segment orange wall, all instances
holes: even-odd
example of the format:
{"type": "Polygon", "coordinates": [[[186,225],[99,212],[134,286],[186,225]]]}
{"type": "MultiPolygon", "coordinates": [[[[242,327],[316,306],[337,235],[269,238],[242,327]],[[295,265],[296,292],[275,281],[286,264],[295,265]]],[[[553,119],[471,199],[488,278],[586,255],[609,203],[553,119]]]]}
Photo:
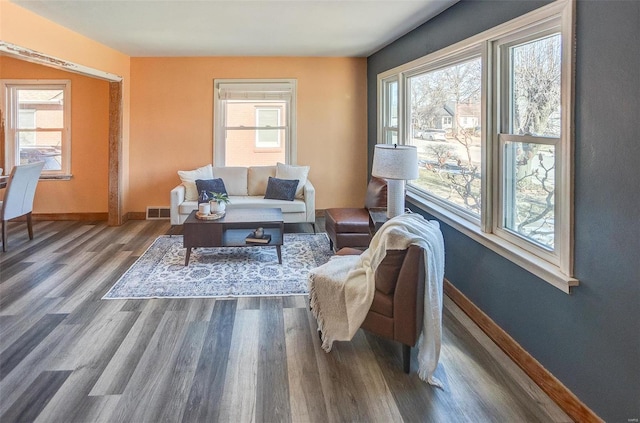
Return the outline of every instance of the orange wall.
{"type": "MultiPolygon", "coordinates": [[[[316,187],[316,205],[319,209],[336,206],[358,206],[363,203],[366,186],[366,58],[246,58],[227,57],[193,58],[132,58],[32,13],[5,0],[0,0],[0,40],[55,57],[123,77],[123,183],[123,213],[144,211],[147,205],[169,205],[169,190],[180,182],[175,171],[194,168],[213,161],[213,78],[296,78],[298,82],[297,163],[311,166],[310,178],[316,187]]],[[[48,205],[64,207],[66,212],[78,212],[59,200],[65,195],[61,192],[48,199],[48,205]]]]}
{"type": "MultiPolygon", "coordinates": [[[[128,199],[129,161],[130,71],[130,57],[115,50],[57,24],[5,0],[0,0],[0,40],[9,43],[76,64],[116,75],[122,77],[123,104],[122,165],[123,176],[121,186],[123,194],[123,213],[129,211],[128,199]]],[[[66,208],[66,212],[80,212],[80,210],[66,208]]],[[[65,203],[59,205],[64,208],[65,203]]]]}
{"type": "MultiPolygon", "coordinates": [[[[0,64],[0,79],[71,79],[71,171],[73,178],[68,181],[41,180],[38,185],[34,205],[34,213],[84,213],[99,212],[106,213],[108,209],[108,140],[109,118],[109,85],[107,81],[92,78],[4,56],[0,64]]],[[[7,115],[3,110],[3,116],[7,115]]]]}
{"type": "Polygon", "coordinates": [[[130,211],[143,211],[149,206],[169,206],[169,191],[180,182],[176,171],[197,168],[213,161],[213,79],[218,78],[297,78],[297,164],[311,166],[309,177],[316,189],[316,208],[321,209],[338,206],[361,206],[364,202],[367,173],[366,102],[366,58],[249,57],[210,57],[206,58],[131,58],[131,92],[130,211]]]}

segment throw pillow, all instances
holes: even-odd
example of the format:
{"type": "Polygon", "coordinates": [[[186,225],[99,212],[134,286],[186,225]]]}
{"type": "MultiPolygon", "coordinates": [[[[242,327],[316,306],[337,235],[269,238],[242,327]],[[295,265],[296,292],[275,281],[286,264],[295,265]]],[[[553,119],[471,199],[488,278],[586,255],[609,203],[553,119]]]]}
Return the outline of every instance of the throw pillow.
{"type": "Polygon", "coordinates": [[[367,188],[365,206],[366,209],[376,208],[387,207],[387,184],[386,180],[372,176],[368,184],[367,188]]]}
{"type": "Polygon", "coordinates": [[[292,180],[296,179],[299,181],[295,196],[297,198],[303,198],[303,188],[307,181],[307,179],[310,168],[309,166],[297,166],[289,165],[281,163],[277,163],[276,168],[276,178],[292,180]]]}
{"type": "Polygon", "coordinates": [[[195,180],[200,179],[213,179],[213,174],[212,165],[210,164],[191,171],[177,171],[182,183],[185,187],[185,201],[197,201],[199,194],[196,187],[195,180]]]}
{"type": "Polygon", "coordinates": [[[203,190],[206,191],[208,196],[211,196],[212,192],[228,194],[227,193],[224,182],[221,178],[215,178],[213,179],[203,180],[199,179],[195,181],[195,183],[197,188],[198,196],[203,190]]]}
{"type": "Polygon", "coordinates": [[[294,200],[296,191],[299,181],[297,180],[288,180],[269,177],[268,179],[266,191],[264,198],[267,199],[272,199],[292,201],[294,200]]]}

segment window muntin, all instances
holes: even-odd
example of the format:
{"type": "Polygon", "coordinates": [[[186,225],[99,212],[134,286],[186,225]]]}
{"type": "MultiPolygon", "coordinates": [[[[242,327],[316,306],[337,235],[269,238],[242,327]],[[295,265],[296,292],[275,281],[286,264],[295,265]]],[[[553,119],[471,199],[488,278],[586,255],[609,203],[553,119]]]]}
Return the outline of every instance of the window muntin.
{"type": "Polygon", "coordinates": [[[213,82],[215,87],[214,128],[214,163],[218,166],[251,166],[274,165],[278,162],[295,163],[295,80],[217,80],[213,82]]]}
{"type": "Polygon", "coordinates": [[[407,138],[406,143],[417,147],[419,163],[419,179],[409,182],[409,186],[413,187],[477,219],[480,215],[481,205],[481,188],[482,174],[480,123],[481,115],[481,57],[472,57],[412,75],[407,78],[407,95],[409,103],[408,111],[411,137],[407,138]]]}
{"type": "Polygon", "coordinates": [[[7,113],[6,150],[6,163],[7,173],[14,166],[42,161],[45,163],[42,173],[42,177],[51,176],[70,176],[70,81],[63,81],[3,81],[4,88],[3,92],[7,113]]]}
{"type": "MultiPolygon", "coordinates": [[[[476,131],[480,137],[481,188],[479,216],[420,187],[418,181],[409,181],[407,194],[412,202],[489,248],[566,292],[579,283],[573,276],[573,163],[573,105],[574,7],[571,1],[560,0],[544,7],[429,55],[384,72],[378,76],[381,102],[384,81],[397,80],[399,85],[399,143],[416,144],[426,133],[419,128],[412,128],[411,78],[426,72],[436,71],[472,58],[474,50],[481,61],[480,117],[462,116],[458,119],[444,116],[439,119],[446,140],[452,137],[455,124],[476,131]],[[533,89],[541,90],[535,102],[531,101],[533,89]],[[535,85],[531,84],[530,78],[539,78],[535,85]],[[538,76],[526,74],[535,70],[538,76]]],[[[378,142],[388,142],[386,135],[381,129],[378,133],[378,142]]],[[[382,129],[383,113],[381,107],[378,128],[382,129]]],[[[440,135],[430,132],[431,142],[440,135]]]]}

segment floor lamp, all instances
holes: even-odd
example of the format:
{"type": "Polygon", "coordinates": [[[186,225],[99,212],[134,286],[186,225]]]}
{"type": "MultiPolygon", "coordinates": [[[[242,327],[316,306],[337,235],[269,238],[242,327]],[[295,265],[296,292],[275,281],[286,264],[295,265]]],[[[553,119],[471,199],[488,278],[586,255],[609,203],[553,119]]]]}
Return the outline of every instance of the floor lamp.
{"type": "Polygon", "coordinates": [[[381,144],[375,145],[372,170],[372,176],[383,178],[387,180],[387,217],[391,218],[404,213],[405,195],[405,180],[418,179],[418,167],[417,150],[416,146],[381,144]]]}

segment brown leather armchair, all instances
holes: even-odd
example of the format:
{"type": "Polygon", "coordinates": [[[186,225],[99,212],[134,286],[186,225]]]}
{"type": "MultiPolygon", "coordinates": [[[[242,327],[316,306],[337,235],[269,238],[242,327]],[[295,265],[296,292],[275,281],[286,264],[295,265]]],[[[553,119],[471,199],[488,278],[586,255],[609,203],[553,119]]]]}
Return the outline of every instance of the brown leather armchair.
{"type": "Polygon", "coordinates": [[[385,180],[380,178],[372,177],[368,184],[365,204],[364,208],[333,208],[325,210],[325,227],[330,240],[330,248],[338,250],[344,247],[363,248],[367,248],[371,240],[371,236],[368,209],[378,207],[386,207],[387,203],[387,184],[385,180]]]}
{"type": "MultiPolygon", "coordinates": [[[[387,250],[386,255],[375,271],[375,291],[372,305],[361,327],[366,330],[382,337],[400,342],[402,346],[403,366],[405,373],[410,373],[411,347],[416,345],[423,326],[425,279],[424,251],[421,247],[413,245],[404,250],[387,250]]],[[[344,255],[361,254],[360,250],[349,248],[345,248],[338,251],[337,255],[344,255]]]]}

